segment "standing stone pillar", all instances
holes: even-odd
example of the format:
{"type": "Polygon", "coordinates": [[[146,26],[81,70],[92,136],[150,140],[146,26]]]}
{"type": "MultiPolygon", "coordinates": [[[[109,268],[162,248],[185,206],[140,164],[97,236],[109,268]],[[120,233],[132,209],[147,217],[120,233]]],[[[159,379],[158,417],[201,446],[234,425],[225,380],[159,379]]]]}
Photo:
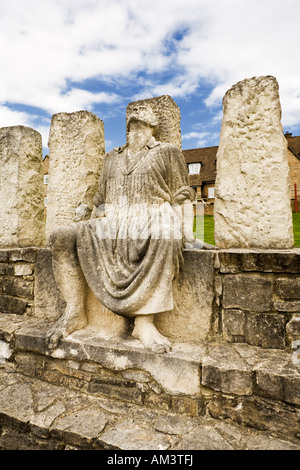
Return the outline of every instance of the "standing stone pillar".
{"type": "Polygon", "coordinates": [[[44,197],[43,173],[42,162],[43,157],[42,150],[42,139],[40,134],[33,129],[22,126],[0,128],[0,248],[15,247],[42,246],[45,242],[44,197]]]}
{"type": "Polygon", "coordinates": [[[217,170],[214,213],[215,219],[215,238],[218,248],[241,248],[286,249],[293,247],[293,231],[290,198],[289,168],[287,157],[287,143],[282,130],[278,84],[275,78],[271,76],[249,78],[236,84],[225,95],[223,101],[223,116],[217,160],[217,170]]]}
{"type": "Polygon", "coordinates": [[[80,111],[72,113],[59,113],[52,116],[49,140],[49,180],[47,198],[47,215],[46,232],[47,238],[53,230],[59,226],[67,225],[76,221],[89,219],[93,206],[93,198],[98,188],[100,172],[105,151],[104,130],[104,125],[102,120],[92,113],[87,111],[80,111]]]}
{"type": "Polygon", "coordinates": [[[162,95],[162,96],[140,100],[129,103],[126,112],[126,120],[134,107],[138,105],[144,105],[150,107],[157,117],[159,124],[155,131],[154,137],[159,141],[173,144],[181,149],[181,131],[180,124],[181,116],[179,107],[171,97],[167,95],[162,95]]]}

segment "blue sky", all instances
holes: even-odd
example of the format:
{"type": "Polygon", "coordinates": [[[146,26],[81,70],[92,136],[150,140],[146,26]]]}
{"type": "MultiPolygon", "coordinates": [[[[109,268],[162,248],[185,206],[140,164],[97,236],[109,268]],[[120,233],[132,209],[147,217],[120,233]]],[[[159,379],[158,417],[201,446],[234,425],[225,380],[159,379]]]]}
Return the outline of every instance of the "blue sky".
{"type": "Polygon", "coordinates": [[[0,127],[15,125],[26,125],[39,131],[43,137],[44,155],[48,151],[47,147],[51,118],[54,113],[89,110],[104,120],[106,151],[125,142],[125,114],[128,103],[134,100],[169,94],[181,109],[182,149],[218,145],[222,113],[222,99],[226,91],[238,81],[255,76],[274,75],[279,83],[283,129],[300,136],[300,66],[299,55],[300,37],[299,32],[300,0],[150,0],[15,0],[0,0],[0,127]]]}

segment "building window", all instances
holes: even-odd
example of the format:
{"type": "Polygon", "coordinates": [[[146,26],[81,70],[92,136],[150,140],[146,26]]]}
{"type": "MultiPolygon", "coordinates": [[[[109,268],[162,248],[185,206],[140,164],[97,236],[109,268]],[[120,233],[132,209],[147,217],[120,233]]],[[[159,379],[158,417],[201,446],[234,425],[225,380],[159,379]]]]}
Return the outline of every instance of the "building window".
{"type": "Polygon", "coordinates": [[[47,175],[44,175],[44,184],[47,185],[48,183],[49,175],[45,174],[47,175]]]}
{"type": "Polygon", "coordinates": [[[195,175],[200,174],[201,167],[201,163],[193,163],[188,165],[189,175],[195,175]]]}
{"type": "Polygon", "coordinates": [[[215,188],[213,187],[209,187],[208,190],[208,199],[214,199],[214,190],[215,188]]]}

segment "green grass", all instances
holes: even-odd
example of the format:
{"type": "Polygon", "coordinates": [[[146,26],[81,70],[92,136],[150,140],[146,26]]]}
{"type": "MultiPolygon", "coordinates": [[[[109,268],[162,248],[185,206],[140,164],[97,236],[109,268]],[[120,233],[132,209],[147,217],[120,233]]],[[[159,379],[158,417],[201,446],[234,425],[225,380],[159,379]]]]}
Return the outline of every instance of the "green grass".
{"type": "Polygon", "coordinates": [[[293,219],[294,237],[294,243],[295,247],[300,247],[300,213],[293,213],[293,219]]]}
{"type": "MultiPolygon", "coordinates": [[[[204,242],[215,245],[214,234],[214,218],[212,215],[204,216],[204,221],[202,216],[196,216],[194,222],[194,229],[196,238],[203,239],[203,230],[204,232],[204,242]]],[[[300,247],[300,213],[293,213],[293,218],[294,240],[294,247],[300,247]]]]}
{"type": "Polygon", "coordinates": [[[213,245],[215,245],[214,234],[214,219],[213,215],[208,215],[206,216],[196,216],[194,220],[194,227],[195,237],[201,239],[203,239],[203,232],[204,234],[204,242],[213,245]]]}

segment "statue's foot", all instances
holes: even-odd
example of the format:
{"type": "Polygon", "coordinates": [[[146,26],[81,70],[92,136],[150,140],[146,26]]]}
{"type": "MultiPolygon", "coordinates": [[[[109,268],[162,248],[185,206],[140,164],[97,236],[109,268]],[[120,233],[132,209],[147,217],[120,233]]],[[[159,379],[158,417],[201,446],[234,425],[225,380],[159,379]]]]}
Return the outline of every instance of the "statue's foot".
{"type": "Polygon", "coordinates": [[[171,345],[167,338],[160,334],[153,323],[154,315],[143,315],[135,317],[135,325],[132,334],[133,338],[139,339],[146,348],[152,350],[153,352],[160,353],[169,352],[171,349],[171,345]]]}
{"type": "Polygon", "coordinates": [[[46,341],[48,348],[52,350],[57,348],[60,340],[66,337],[75,331],[84,328],[86,325],[86,319],[83,311],[73,306],[67,306],[65,312],[62,317],[57,320],[47,333],[46,337],[46,341]]]}
{"type": "Polygon", "coordinates": [[[61,322],[59,319],[49,330],[47,333],[46,340],[47,345],[49,349],[53,350],[57,348],[59,343],[62,338],[66,336],[66,334],[63,327],[62,328],[61,322]]]}

